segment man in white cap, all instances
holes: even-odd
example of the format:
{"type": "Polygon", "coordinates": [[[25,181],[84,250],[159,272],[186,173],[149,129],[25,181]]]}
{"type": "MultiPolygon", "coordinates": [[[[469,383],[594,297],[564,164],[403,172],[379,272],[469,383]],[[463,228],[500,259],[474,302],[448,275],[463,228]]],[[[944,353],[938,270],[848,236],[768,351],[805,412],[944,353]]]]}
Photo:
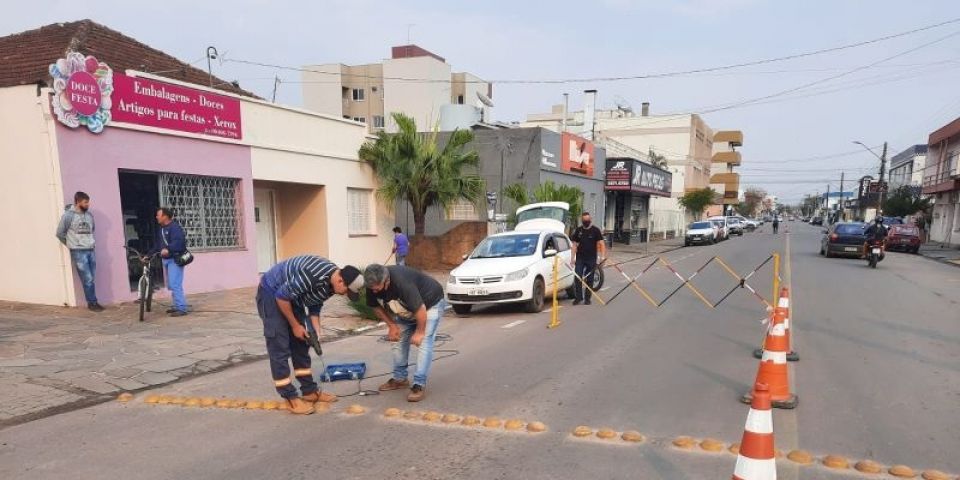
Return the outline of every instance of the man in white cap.
{"type": "Polygon", "coordinates": [[[337,396],[320,391],[311,371],[311,361],[307,339],[307,321],[319,338],[320,326],[319,314],[324,302],[334,294],[347,295],[352,300],[356,300],[365,281],[357,268],[348,265],[341,269],[324,257],[305,255],[291,258],[278,263],[262,276],[256,297],[258,312],[264,324],[264,333],[274,384],[279,394],[287,401],[290,412],[296,414],[309,414],[315,412],[314,403],[319,402],[336,402],[337,396]],[[290,363],[293,367],[293,373],[300,385],[300,391],[292,384],[290,363]]]}

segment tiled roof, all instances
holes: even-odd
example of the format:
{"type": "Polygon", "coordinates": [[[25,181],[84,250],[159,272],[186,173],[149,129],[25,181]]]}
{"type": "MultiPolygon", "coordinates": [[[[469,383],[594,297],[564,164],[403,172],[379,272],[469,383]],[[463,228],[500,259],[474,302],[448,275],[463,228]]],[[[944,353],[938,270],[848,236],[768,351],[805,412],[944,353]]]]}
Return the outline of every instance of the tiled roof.
{"type": "MultiPolygon", "coordinates": [[[[92,55],[111,66],[114,71],[121,73],[128,69],[152,73],[176,80],[202,85],[209,85],[208,73],[183,62],[163,52],[148,46],[132,38],[90,20],[82,20],[73,22],[53,24],[0,38],[0,87],[41,83],[47,86],[51,80],[48,70],[50,65],[70,51],[77,51],[87,55],[92,55]]],[[[254,94],[214,77],[214,88],[237,94],[257,98],[254,94]]]]}

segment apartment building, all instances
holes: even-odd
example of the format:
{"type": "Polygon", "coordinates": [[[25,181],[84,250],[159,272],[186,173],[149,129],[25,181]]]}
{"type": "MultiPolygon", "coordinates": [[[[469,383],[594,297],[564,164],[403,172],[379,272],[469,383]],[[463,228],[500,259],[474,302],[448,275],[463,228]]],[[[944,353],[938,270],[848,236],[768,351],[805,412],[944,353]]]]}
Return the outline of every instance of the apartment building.
{"type": "Polygon", "coordinates": [[[427,130],[438,126],[444,112],[450,115],[461,114],[465,111],[476,114],[478,121],[489,121],[492,104],[492,84],[475,75],[464,72],[454,72],[444,58],[416,45],[402,45],[391,48],[391,57],[381,62],[361,65],[327,64],[303,66],[302,79],[303,102],[306,109],[367,124],[370,132],[382,130],[397,131],[390,114],[401,112],[413,117],[421,129],[427,130]]]}
{"type": "MultiPolygon", "coordinates": [[[[730,213],[733,207],[740,202],[740,177],[739,173],[734,172],[734,168],[740,166],[742,162],[741,153],[735,149],[743,145],[743,132],[735,130],[715,132],[713,140],[712,173],[710,180],[710,186],[718,195],[717,202],[708,209],[708,215],[720,215],[730,213]]],[[[752,212],[738,212],[742,214],[748,215],[752,212]]]]}
{"type": "Polygon", "coordinates": [[[928,159],[923,178],[922,193],[934,196],[935,202],[930,230],[930,240],[960,247],[960,117],[950,123],[931,133],[928,139],[928,159]]]}
{"type": "Polygon", "coordinates": [[[922,184],[924,171],[926,165],[927,151],[928,147],[924,144],[918,144],[910,147],[892,157],[889,172],[889,187],[891,191],[903,186],[911,186],[919,188],[922,184]]]}
{"type": "MultiPolygon", "coordinates": [[[[688,191],[708,187],[711,182],[711,161],[713,156],[714,132],[698,114],[667,115],[649,115],[649,103],[644,103],[639,114],[628,108],[595,111],[592,120],[585,115],[583,110],[565,112],[565,105],[555,105],[549,113],[529,114],[524,125],[544,127],[556,131],[568,131],[593,139],[599,145],[614,143],[645,154],[651,152],[665,159],[664,169],[671,174],[670,197],[650,197],[649,229],[651,238],[668,237],[682,234],[687,224],[695,219],[679,205],[678,198],[688,191]]],[[[593,111],[589,93],[585,110],[593,111]]],[[[612,229],[614,225],[606,225],[606,229],[612,229]]]]}

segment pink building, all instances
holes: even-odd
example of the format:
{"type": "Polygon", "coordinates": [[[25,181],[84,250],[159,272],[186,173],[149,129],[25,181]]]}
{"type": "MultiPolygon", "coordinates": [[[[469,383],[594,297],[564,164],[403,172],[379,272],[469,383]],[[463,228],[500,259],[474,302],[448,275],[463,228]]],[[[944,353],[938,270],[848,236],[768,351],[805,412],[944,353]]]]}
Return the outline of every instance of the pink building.
{"type": "MultiPolygon", "coordinates": [[[[0,281],[0,299],[65,306],[82,303],[82,290],[66,249],[54,237],[57,221],[77,190],[89,193],[96,226],[97,294],[102,304],[134,300],[139,270],[123,248],[151,249],[157,227],[154,215],[159,206],[173,207],[186,231],[189,247],[197,258],[187,269],[184,286],[188,294],[256,285],[260,273],[281,258],[304,253],[322,254],[340,263],[363,264],[386,256],[390,247],[390,216],[374,201],[375,180],[369,168],[357,159],[357,149],[366,140],[364,124],[267,103],[231,84],[212,78],[212,89],[207,74],[106,27],[87,20],[44,27],[0,39],[0,57],[6,62],[0,74],[0,158],[5,173],[0,179],[0,217],[6,223],[0,241],[0,262],[5,266],[0,281]],[[138,71],[167,72],[168,78],[138,71]]],[[[162,284],[163,272],[157,267],[153,277],[162,284]]]]}

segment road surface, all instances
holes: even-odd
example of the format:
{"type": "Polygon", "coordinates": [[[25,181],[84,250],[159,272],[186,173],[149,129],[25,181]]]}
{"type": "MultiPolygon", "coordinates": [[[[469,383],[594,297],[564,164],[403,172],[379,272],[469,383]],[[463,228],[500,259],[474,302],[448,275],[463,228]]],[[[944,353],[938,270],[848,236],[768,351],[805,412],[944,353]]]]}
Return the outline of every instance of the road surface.
{"type": "MultiPolygon", "coordinates": [[[[342,398],[329,413],[300,418],[281,412],[146,405],[143,393],[127,404],[113,402],[0,430],[0,478],[60,479],[115,478],[161,479],[366,478],[647,478],[678,479],[731,478],[735,455],[677,450],[670,442],[679,435],[739,442],[748,408],[737,400],[753,382],[758,363],[750,353],[761,341],[764,305],[745,289],[738,289],[715,309],[709,308],[686,287],[656,310],[631,288],[605,307],[562,304],[560,328],[546,329],[550,313],[524,314],[513,308],[482,309],[468,317],[446,316],[440,330],[453,338],[441,346],[424,403],[407,404],[404,392],[342,398]],[[537,434],[383,418],[389,408],[544,422],[549,430],[537,434]],[[644,443],[573,439],[569,431],[578,426],[639,431],[648,438],[644,443]],[[351,403],[369,409],[362,416],[344,413],[351,403]]],[[[960,269],[908,254],[892,253],[873,271],[862,261],[818,257],[820,228],[789,222],[790,235],[757,232],[713,246],[685,248],[663,255],[677,270],[687,276],[715,255],[744,275],[777,250],[783,254],[783,278],[792,290],[794,344],[802,359],[790,367],[799,408],[774,412],[777,449],[803,448],[818,456],[837,453],[852,460],[872,459],[885,465],[906,464],[920,471],[931,467],[960,475],[960,416],[960,335],[956,291],[960,284],[960,269]]],[[[163,388],[159,394],[255,399],[274,398],[267,365],[259,361],[163,388]]],[[[373,374],[388,371],[389,347],[373,335],[346,339],[325,346],[326,362],[365,360],[373,374]]],[[[709,301],[716,301],[738,282],[714,263],[692,281],[709,301]]],[[[846,477],[822,466],[798,466],[785,459],[778,460],[779,478],[826,479],[846,477]]],[[[658,266],[641,278],[655,299],[662,299],[680,283],[670,271],[658,266]]],[[[772,263],[768,263],[747,282],[770,299],[772,263]]],[[[626,284],[608,269],[607,299],[626,284]]],[[[628,274],[637,275],[652,259],[640,259],[623,265],[628,274]]],[[[357,383],[343,383],[334,388],[341,395],[356,391],[357,383]]],[[[373,390],[383,378],[370,378],[361,387],[373,390]]]]}

